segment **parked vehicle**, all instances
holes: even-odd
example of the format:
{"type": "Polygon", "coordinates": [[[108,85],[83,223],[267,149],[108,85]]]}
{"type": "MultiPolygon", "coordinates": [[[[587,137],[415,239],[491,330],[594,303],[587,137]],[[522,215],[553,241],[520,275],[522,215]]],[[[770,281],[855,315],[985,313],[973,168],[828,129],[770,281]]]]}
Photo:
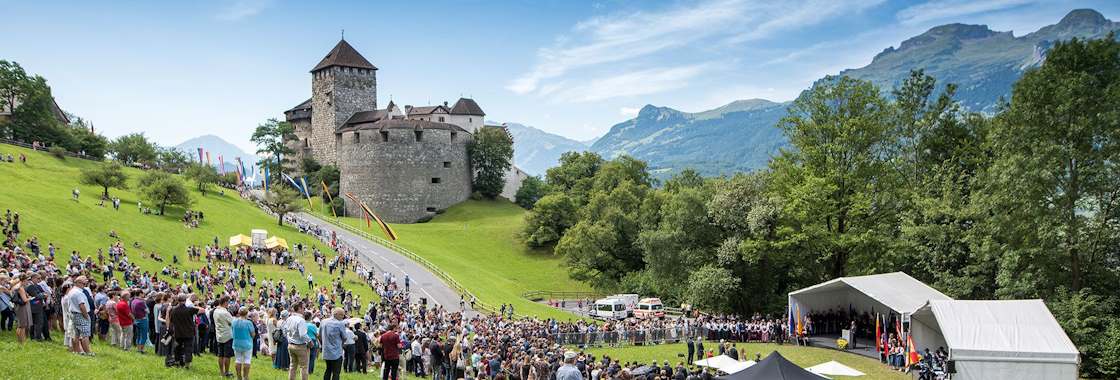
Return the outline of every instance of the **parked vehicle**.
{"type": "Polygon", "coordinates": [[[633,311],[634,316],[638,318],[649,319],[655,318],[657,319],[661,319],[665,317],[665,311],[662,302],[659,298],[644,298],[639,301],[636,308],[633,311]]]}
{"type": "Polygon", "coordinates": [[[614,320],[625,319],[629,314],[625,301],[621,299],[608,297],[603,299],[597,300],[594,305],[592,312],[592,317],[597,318],[614,320]]]}

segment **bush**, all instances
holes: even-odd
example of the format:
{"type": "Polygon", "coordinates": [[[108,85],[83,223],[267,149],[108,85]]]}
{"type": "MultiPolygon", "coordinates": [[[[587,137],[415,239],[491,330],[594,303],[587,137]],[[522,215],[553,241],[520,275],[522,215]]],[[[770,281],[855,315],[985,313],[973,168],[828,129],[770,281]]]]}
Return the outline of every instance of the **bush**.
{"type": "Polygon", "coordinates": [[[57,158],[61,159],[65,159],[67,151],[63,148],[59,146],[53,146],[48,149],[48,152],[57,158]]]}

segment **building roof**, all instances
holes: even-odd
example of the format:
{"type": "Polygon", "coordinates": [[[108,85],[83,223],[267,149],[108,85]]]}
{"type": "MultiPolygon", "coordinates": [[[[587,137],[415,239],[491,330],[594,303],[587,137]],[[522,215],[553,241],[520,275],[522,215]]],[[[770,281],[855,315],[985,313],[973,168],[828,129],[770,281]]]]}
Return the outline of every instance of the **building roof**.
{"type": "Polygon", "coordinates": [[[400,129],[423,130],[427,129],[440,130],[448,130],[456,132],[468,132],[460,127],[452,124],[412,119],[381,119],[371,122],[358,122],[352,124],[348,122],[344,127],[337,130],[338,133],[344,132],[364,130],[379,130],[400,129]]]}
{"type": "Polygon", "coordinates": [[[994,358],[1012,358],[1016,361],[1035,361],[1077,364],[1079,356],[1078,350],[1042,300],[931,300],[913,314],[912,320],[933,328],[941,334],[954,360],[997,360],[994,358]]]}
{"type": "Polygon", "coordinates": [[[952,300],[948,296],[902,272],[893,272],[883,274],[849,277],[842,277],[789,293],[790,298],[798,298],[807,303],[811,302],[809,296],[819,295],[833,300],[835,292],[851,289],[864,295],[899,313],[910,313],[922,306],[929,300],[952,300]]]}
{"type": "Polygon", "coordinates": [[[459,115],[485,116],[485,114],[474,100],[469,98],[461,98],[450,108],[450,114],[459,115]]]}
{"type": "Polygon", "coordinates": [[[344,40],[340,40],[336,45],[310,72],[314,72],[331,67],[336,66],[376,70],[378,69],[374,66],[359,53],[348,43],[344,40]]]}
{"type": "Polygon", "coordinates": [[[406,106],[406,115],[428,115],[438,113],[450,113],[446,106],[440,105],[434,106],[424,106],[412,107],[406,106]]]}
{"type": "Polygon", "coordinates": [[[388,118],[388,111],[383,109],[379,110],[355,112],[340,128],[341,129],[353,125],[368,123],[372,123],[378,121],[388,118]]]}
{"type": "Polygon", "coordinates": [[[312,99],[309,98],[309,99],[290,109],[283,112],[290,112],[297,111],[310,110],[312,107],[312,99]]]}

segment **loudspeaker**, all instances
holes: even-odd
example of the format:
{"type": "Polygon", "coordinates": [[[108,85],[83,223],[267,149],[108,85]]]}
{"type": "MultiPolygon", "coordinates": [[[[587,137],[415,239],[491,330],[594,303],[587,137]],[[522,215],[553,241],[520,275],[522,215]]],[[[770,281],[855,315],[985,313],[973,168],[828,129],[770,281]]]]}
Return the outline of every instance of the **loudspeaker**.
{"type": "Polygon", "coordinates": [[[952,374],[956,373],[955,365],[955,361],[953,360],[950,360],[946,361],[946,372],[952,374]]]}

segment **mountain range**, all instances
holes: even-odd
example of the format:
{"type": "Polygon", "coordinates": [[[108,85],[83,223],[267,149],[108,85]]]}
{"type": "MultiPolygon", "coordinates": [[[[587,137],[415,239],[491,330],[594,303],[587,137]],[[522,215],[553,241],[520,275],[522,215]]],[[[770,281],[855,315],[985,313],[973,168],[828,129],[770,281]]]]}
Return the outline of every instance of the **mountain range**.
{"type": "MultiPolygon", "coordinates": [[[[610,158],[624,153],[646,161],[660,178],[686,168],[693,168],[705,175],[719,175],[762,168],[787,141],[775,124],[785,114],[790,102],[780,103],[759,99],[735,101],[713,110],[694,113],[684,112],[670,108],[645,105],[635,118],[616,124],[586,149],[575,141],[534,129],[515,139],[515,163],[531,163],[531,169],[521,166],[532,174],[542,174],[564,151],[589,149],[610,158]]],[[[1056,42],[1075,38],[1100,38],[1120,29],[1120,23],[1111,21],[1095,10],[1079,9],[1070,12],[1057,23],[1019,37],[1010,32],[993,31],[984,25],[949,24],[935,27],[917,36],[905,40],[897,47],[889,47],[875,56],[870,64],[860,68],[844,70],[840,74],[871,81],[887,94],[907,77],[911,69],[923,69],[943,86],[947,83],[958,84],[957,98],[968,110],[990,113],[997,108],[1001,98],[1009,99],[1013,83],[1026,71],[1040,65],[1056,42]]]]}
{"type": "Polygon", "coordinates": [[[253,168],[257,160],[255,154],[246,153],[236,146],[215,135],[203,135],[185,141],[175,146],[175,148],[182,150],[193,160],[198,160],[198,148],[201,148],[210,153],[211,164],[217,165],[219,153],[223,158],[225,171],[233,171],[236,169],[235,158],[240,157],[247,169],[253,168]]]}

